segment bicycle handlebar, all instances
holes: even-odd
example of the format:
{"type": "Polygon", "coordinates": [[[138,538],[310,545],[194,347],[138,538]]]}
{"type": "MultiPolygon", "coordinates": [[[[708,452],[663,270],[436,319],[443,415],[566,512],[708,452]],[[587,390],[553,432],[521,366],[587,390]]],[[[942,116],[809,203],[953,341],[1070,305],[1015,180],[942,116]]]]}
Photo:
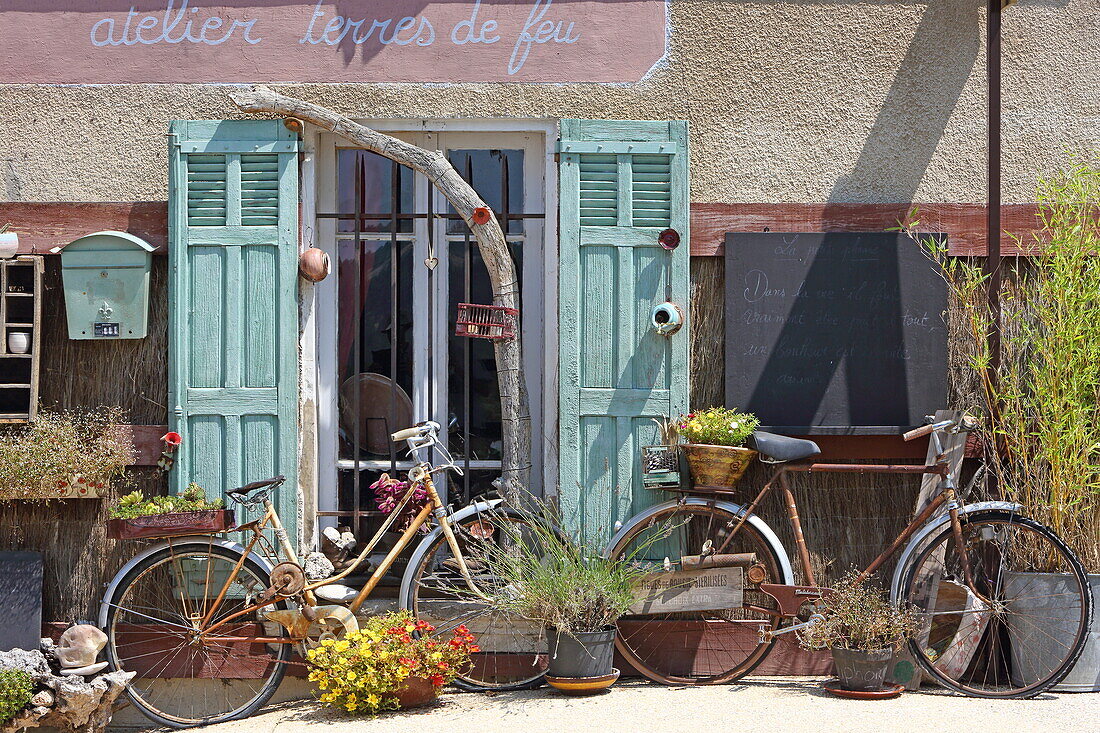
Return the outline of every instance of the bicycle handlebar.
{"type": "Polygon", "coordinates": [[[907,442],[931,433],[932,432],[937,429],[937,424],[931,423],[909,431],[902,434],[903,440],[907,442]]]}
{"type": "Polygon", "coordinates": [[[419,437],[423,431],[423,426],[416,426],[404,429],[391,434],[391,442],[398,442],[419,437]]]}

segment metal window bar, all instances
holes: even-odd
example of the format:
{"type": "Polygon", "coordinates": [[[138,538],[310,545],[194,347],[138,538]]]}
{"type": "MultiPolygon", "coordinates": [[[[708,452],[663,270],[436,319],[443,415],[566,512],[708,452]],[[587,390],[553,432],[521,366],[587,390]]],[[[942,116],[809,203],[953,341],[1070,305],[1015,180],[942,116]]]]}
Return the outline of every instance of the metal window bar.
{"type": "MultiPolygon", "coordinates": [[[[364,183],[367,174],[366,157],[361,153],[355,159],[353,188],[354,212],[317,213],[317,219],[355,222],[350,236],[355,245],[354,270],[357,276],[356,283],[357,330],[353,344],[353,367],[356,375],[362,372],[362,351],[367,323],[362,314],[365,305],[363,243],[371,235],[365,228],[369,222],[387,221],[389,225],[391,306],[390,313],[390,379],[397,385],[398,356],[400,345],[400,246],[407,240],[399,236],[399,223],[404,221],[427,220],[426,232],[429,249],[435,251],[435,222],[463,221],[461,215],[454,213],[437,213],[434,208],[434,186],[425,179],[428,192],[425,212],[401,212],[400,186],[401,164],[391,163],[391,187],[389,212],[366,212],[366,194],[364,183]]],[[[352,474],[351,508],[317,512],[318,516],[350,519],[354,533],[358,536],[365,518],[379,515],[378,511],[362,509],[362,415],[361,392],[356,388],[353,399],[352,474]]],[[[472,345],[469,339],[463,339],[462,433],[464,476],[460,502],[466,504],[472,499],[471,468],[477,468],[482,461],[473,460],[470,452],[472,407],[471,403],[472,345]]],[[[510,207],[510,173],[507,155],[502,155],[500,168],[501,204],[497,216],[511,251],[512,245],[509,229],[510,222],[531,219],[545,219],[545,214],[511,212],[510,207]]],[[[462,234],[463,254],[463,302],[472,299],[473,249],[476,245],[467,226],[462,234]]],[[[434,271],[428,270],[428,373],[433,374],[434,271]]],[[[390,426],[388,421],[397,411],[397,388],[390,393],[390,407],[386,428],[387,433],[405,426],[390,426]]],[[[391,444],[389,448],[389,470],[396,475],[398,462],[397,447],[391,444]]],[[[463,175],[476,189],[471,156],[467,155],[463,175]]],[[[434,393],[428,391],[428,414],[434,413],[434,393]]]]}

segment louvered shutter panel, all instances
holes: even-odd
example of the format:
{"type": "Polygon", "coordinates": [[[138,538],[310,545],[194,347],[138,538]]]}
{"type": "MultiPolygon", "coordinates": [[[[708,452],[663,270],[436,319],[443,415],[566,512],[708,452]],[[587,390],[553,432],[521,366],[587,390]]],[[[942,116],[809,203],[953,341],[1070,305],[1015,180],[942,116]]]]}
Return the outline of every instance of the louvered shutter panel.
{"type": "Polygon", "coordinates": [[[297,137],[278,121],[175,121],[171,126],[169,205],[170,303],[169,401],[171,425],[184,437],[171,478],[172,491],[180,492],[193,480],[211,497],[223,496],[225,489],[283,473],[288,480],[276,493],[276,504],[291,539],[297,536],[297,458],[298,366],[297,309],[298,200],[297,137]]]}
{"type": "Polygon", "coordinates": [[[612,534],[616,524],[659,499],[641,487],[640,447],[657,442],[658,428],[653,418],[676,416],[688,409],[688,348],[687,307],[689,287],[688,187],[687,124],[682,122],[564,120],[561,125],[560,155],[559,368],[559,492],[564,519],[588,541],[601,546],[612,534]],[[667,299],[679,305],[685,315],[685,327],[670,337],[657,334],[651,323],[651,309],[667,299]],[[666,228],[675,228],[681,236],[681,245],[671,253],[659,246],[658,235],[666,228]]]}

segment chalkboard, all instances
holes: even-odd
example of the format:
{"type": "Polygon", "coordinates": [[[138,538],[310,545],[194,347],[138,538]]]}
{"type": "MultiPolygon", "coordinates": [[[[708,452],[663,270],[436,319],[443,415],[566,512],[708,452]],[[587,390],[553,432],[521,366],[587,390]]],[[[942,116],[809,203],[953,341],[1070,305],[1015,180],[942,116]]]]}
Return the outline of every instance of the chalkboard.
{"type": "Polygon", "coordinates": [[[923,417],[947,406],[947,288],[942,278],[911,237],[892,233],[728,233],[725,246],[726,318],[725,405],[755,413],[767,429],[789,434],[891,434],[923,422],[923,417]]]}

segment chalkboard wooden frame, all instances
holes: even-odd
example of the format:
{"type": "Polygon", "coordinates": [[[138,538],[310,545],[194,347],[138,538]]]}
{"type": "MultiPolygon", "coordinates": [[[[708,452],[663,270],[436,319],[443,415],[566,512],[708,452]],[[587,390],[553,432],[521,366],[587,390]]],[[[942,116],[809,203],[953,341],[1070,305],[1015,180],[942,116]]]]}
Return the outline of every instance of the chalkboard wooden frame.
{"type": "Polygon", "coordinates": [[[947,285],[915,241],[904,234],[887,232],[835,233],[730,232],[725,239],[726,286],[725,405],[757,414],[765,430],[794,435],[893,435],[923,422],[923,417],[947,406],[947,285]]]}

